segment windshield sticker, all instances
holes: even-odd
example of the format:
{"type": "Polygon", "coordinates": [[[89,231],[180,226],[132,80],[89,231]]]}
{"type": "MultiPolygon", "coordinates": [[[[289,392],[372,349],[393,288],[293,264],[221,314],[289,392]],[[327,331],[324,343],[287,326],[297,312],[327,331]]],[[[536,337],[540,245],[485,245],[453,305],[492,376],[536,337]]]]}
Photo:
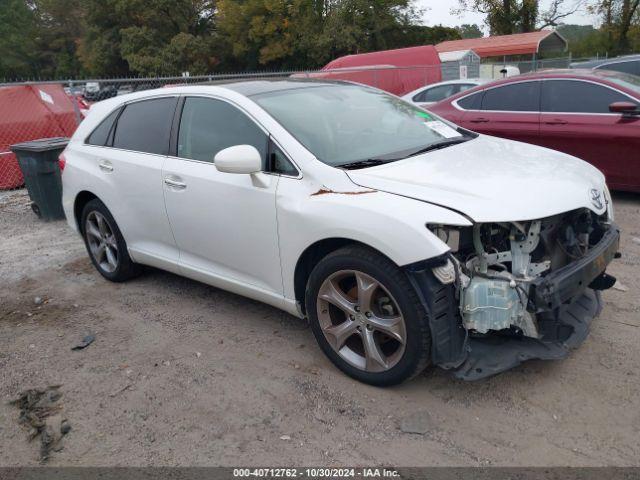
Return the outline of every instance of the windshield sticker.
{"type": "Polygon", "coordinates": [[[433,117],[429,114],[425,112],[418,111],[417,113],[416,111],[416,115],[422,118],[424,118],[428,120],[433,120],[433,117]]]}
{"type": "Polygon", "coordinates": [[[448,139],[451,138],[461,137],[463,135],[453,128],[444,123],[440,121],[432,121],[430,122],[426,122],[425,125],[443,137],[448,139]]]}

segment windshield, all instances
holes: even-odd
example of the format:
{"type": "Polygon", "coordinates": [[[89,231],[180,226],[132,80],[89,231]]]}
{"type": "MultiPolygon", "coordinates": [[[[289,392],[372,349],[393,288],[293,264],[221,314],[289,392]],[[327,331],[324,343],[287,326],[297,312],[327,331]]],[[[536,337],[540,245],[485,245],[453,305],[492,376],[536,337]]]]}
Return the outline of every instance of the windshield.
{"type": "Polygon", "coordinates": [[[334,166],[344,166],[350,163],[377,160],[381,162],[397,160],[424,150],[430,146],[449,141],[453,143],[467,139],[464,131],[405,101],[380,91],[356,85],[334,84],[319,84],[301,88],[272,92],[256,95],[252,98],[322,162],[334,166]]]}

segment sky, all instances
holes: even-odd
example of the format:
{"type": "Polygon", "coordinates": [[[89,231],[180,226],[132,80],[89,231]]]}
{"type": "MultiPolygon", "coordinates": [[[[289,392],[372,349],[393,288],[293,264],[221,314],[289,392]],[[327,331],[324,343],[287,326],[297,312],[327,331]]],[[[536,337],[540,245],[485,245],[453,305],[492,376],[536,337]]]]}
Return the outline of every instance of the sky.
{"type": "MultiPolygon", "coordinates": [[[[427,25],[433,26],[439,24],[447,26],[456,26],[466,23],[475,23],[479,25],[486,31],[484,23],[484,15],[477,13],[466,13],[461,16],[455,16],[451,14],[451,9],[458,6],[458,0],[416,0],[417,6],[422,9],[427,9],[423,15],[423,22],[427,25]]],[[[592,24],[594,20],[583,8],[575,14],[564,19],[562,23],[583,24],[592,24]]],[[[541,8],[544,10],[551,2],[551,0],[541,0],[541,8]]],[[[567,5],[571,6],[575,5],[578,0],[567,0],[567,5]]]]}

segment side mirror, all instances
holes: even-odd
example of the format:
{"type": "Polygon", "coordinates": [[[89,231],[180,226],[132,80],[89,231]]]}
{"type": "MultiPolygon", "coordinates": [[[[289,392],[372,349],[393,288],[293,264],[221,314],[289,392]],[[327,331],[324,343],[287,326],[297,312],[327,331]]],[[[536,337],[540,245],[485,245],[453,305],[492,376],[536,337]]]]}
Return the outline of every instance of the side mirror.
{"type": "Polygon", "coordinates": [[[626,102],[615,102],[609,105],[609,111],[613,113],[618,113],[626,115],[636,115],[640,114],[640,112],[638,109],[638,105],[632,102],[626,102]]]}
{"type": "Polygon", "coordinates": [[[260,154],[256,148],[250,145],[236,145],[220,151],[215,155],[214,160],[215,167],[221,172],[237,174],[250,174],[258,172],[262,170],[262,159],[260,154]]]}

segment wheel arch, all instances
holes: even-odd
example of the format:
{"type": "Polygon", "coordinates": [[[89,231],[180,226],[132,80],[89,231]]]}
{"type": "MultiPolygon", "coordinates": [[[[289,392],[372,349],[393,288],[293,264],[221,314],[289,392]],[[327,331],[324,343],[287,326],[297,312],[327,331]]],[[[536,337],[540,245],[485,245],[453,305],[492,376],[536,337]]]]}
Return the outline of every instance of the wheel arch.
{"type": "Polygon", "coordinates": [[[318,263],[324,258],[331,253],[346,246],[357,245],[367,248],[387,258],[390,257],[377,249],[360,241],[348,238],[338,237],[332,237],[319,240],[308,246],[303,252],[297,260],[294,272],[294,291],[296,301],[300,307],[302,313],[306,315],[306,309],[304,300],[306,287],[310,274],[318,263]]]}
{"type": "Polygon", "coordinates": [[[74,218],[79,231],[83,234],[83,228],[81,220],[82,212],[86,204],[91,201],[95,199],[99,199],[99,197],[93,193],[87,190],[83,190],[78,193],[75,198],[73,208],[74,218]]]}

